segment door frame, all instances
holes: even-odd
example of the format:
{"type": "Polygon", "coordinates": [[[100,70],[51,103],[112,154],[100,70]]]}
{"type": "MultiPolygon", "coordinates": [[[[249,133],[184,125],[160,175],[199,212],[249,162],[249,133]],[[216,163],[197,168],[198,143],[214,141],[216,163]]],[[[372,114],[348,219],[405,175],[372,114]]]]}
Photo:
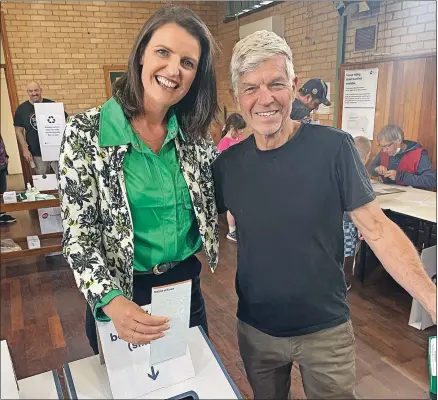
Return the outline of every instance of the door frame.
{"type": "MultiPolygon", "coordinates": [[[[4,16],[4,12],[0,10],[1,42],[5,60],[5,64],[2,64],[1,67],[5,72],[6,80],[12,115],[14,116],[16,110],[19,104],[18,95],[17,96],[16,86],[11,59],[4,16]]],[[[29,164],[23,156],[21,146],[16,138],[20,157],[25,187],[28,182],[33,186],[32,172],[29,164]]]]}

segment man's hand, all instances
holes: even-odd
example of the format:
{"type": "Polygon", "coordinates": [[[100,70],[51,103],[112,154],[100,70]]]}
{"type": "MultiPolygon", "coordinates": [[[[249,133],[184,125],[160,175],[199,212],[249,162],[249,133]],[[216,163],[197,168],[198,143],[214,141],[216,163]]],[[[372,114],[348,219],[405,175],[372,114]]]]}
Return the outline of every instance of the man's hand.
{"type": "Polygon", "coordinates": [[[124,296],[120,295],[113,299],[110,303],[102,308],[106,315],[111,318],[117,331],[119,337],[127,342],[134,344],[147,344],[151,341],[163,337],[165,330],[169,329],[168,322],[168,318],[152,316],[146,313],[143,309],[133,302],[127,299],[124,296]]]}
{"type": "Polygon", "coordinates": [[[388,178],[394,181],[396,180],[396,176],[397,172],[396,170],[391,170],[387,171],[384,175],[385,178],[388,178]]]}
{"type": "Polygon", "coordinates": [[[386,169],[388,168],[382,165],[379,166],[375,168],[375,172],[380,175],[384,175],[386,174],[388,170],[386,169]]]}
{"type": "Polygon", "coordinates": [[[30,152],[27,148],[22,148],[24,159],[25,157],[26,161],[30,162],[32,158],[32,154],[30,152]]]}

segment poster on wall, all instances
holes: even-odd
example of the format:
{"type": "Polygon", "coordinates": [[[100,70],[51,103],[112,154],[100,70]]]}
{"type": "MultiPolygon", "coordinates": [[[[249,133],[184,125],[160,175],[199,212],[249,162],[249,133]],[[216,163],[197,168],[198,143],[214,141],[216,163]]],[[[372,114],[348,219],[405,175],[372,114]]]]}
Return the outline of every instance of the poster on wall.
{"type": "Polygon", "coordinates": [[[370,68],[372,69],[346,70],[345,73],[343,99],[342,124],[342,130],[350,133],[353,137],[358,136],[364,136],[371,140],[373,139],[376,101],[378,78],[378,68],[370,68]]]}

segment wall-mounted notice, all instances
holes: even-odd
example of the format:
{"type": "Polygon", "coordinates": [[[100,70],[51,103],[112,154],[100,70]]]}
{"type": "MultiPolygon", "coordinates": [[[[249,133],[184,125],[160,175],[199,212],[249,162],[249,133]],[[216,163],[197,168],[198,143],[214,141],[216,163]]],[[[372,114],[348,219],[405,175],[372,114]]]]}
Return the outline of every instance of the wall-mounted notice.
{"type": "Polygon", "coordinates": [[[343,100],[342,123],[342,129],[354,136],[364,136],[371,140],[373,139],[376,101],[378,78],[378,68],[371,68],[373,69],[347,70],[345,72],[343,100]]]}

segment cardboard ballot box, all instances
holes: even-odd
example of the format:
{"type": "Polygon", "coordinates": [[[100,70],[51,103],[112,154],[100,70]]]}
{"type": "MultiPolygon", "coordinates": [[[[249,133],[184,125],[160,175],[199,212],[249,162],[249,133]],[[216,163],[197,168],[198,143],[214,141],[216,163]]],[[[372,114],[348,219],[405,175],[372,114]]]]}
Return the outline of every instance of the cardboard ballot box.
{"type": "Polygon", "coordinates": [[[437,338],[438,337],[434,336],[429,337],[428,355],[429,377],[429,387],[430,397],[436,399],[437,391],[437,338]]]}
{"type": "MultiPolygon", "coordinates": [[[[176,384],[168,386],[162,383],[161,388],[136,398],[149,399],[180,399],[184,398],[203,399],[238,399],[242,398],[237,388],[231,379],[213,346],[203,330],[199,327],[189,328],[188,344],[194,372],[194,376],[176,384]]],[[[109,399],[113,397],[106,367],[100,363],[100,359],[98,355],[70,363],[64,366],[64,374],[71,399],[109,399]]],[[[167,362],[144,370],[143,381],[158,381],[162,379],[169,379],[165,369],[170,367],[167,362]]],[[[132,386],[137,384],[134,379],[128,379],[122,383],[127,386],[132,386]]]]}
{"type": "Polygon", "coordinates": [[[17,381],[13,366],[12,360],[10,354],[6,341],[4,340],[0,342],[1,347],[0,351],[1,357],[1,391],[0,389],[1,399],[63,399],[63,396],[58,376],[55,371],[51,371],[40,374],[17,381]]]}

